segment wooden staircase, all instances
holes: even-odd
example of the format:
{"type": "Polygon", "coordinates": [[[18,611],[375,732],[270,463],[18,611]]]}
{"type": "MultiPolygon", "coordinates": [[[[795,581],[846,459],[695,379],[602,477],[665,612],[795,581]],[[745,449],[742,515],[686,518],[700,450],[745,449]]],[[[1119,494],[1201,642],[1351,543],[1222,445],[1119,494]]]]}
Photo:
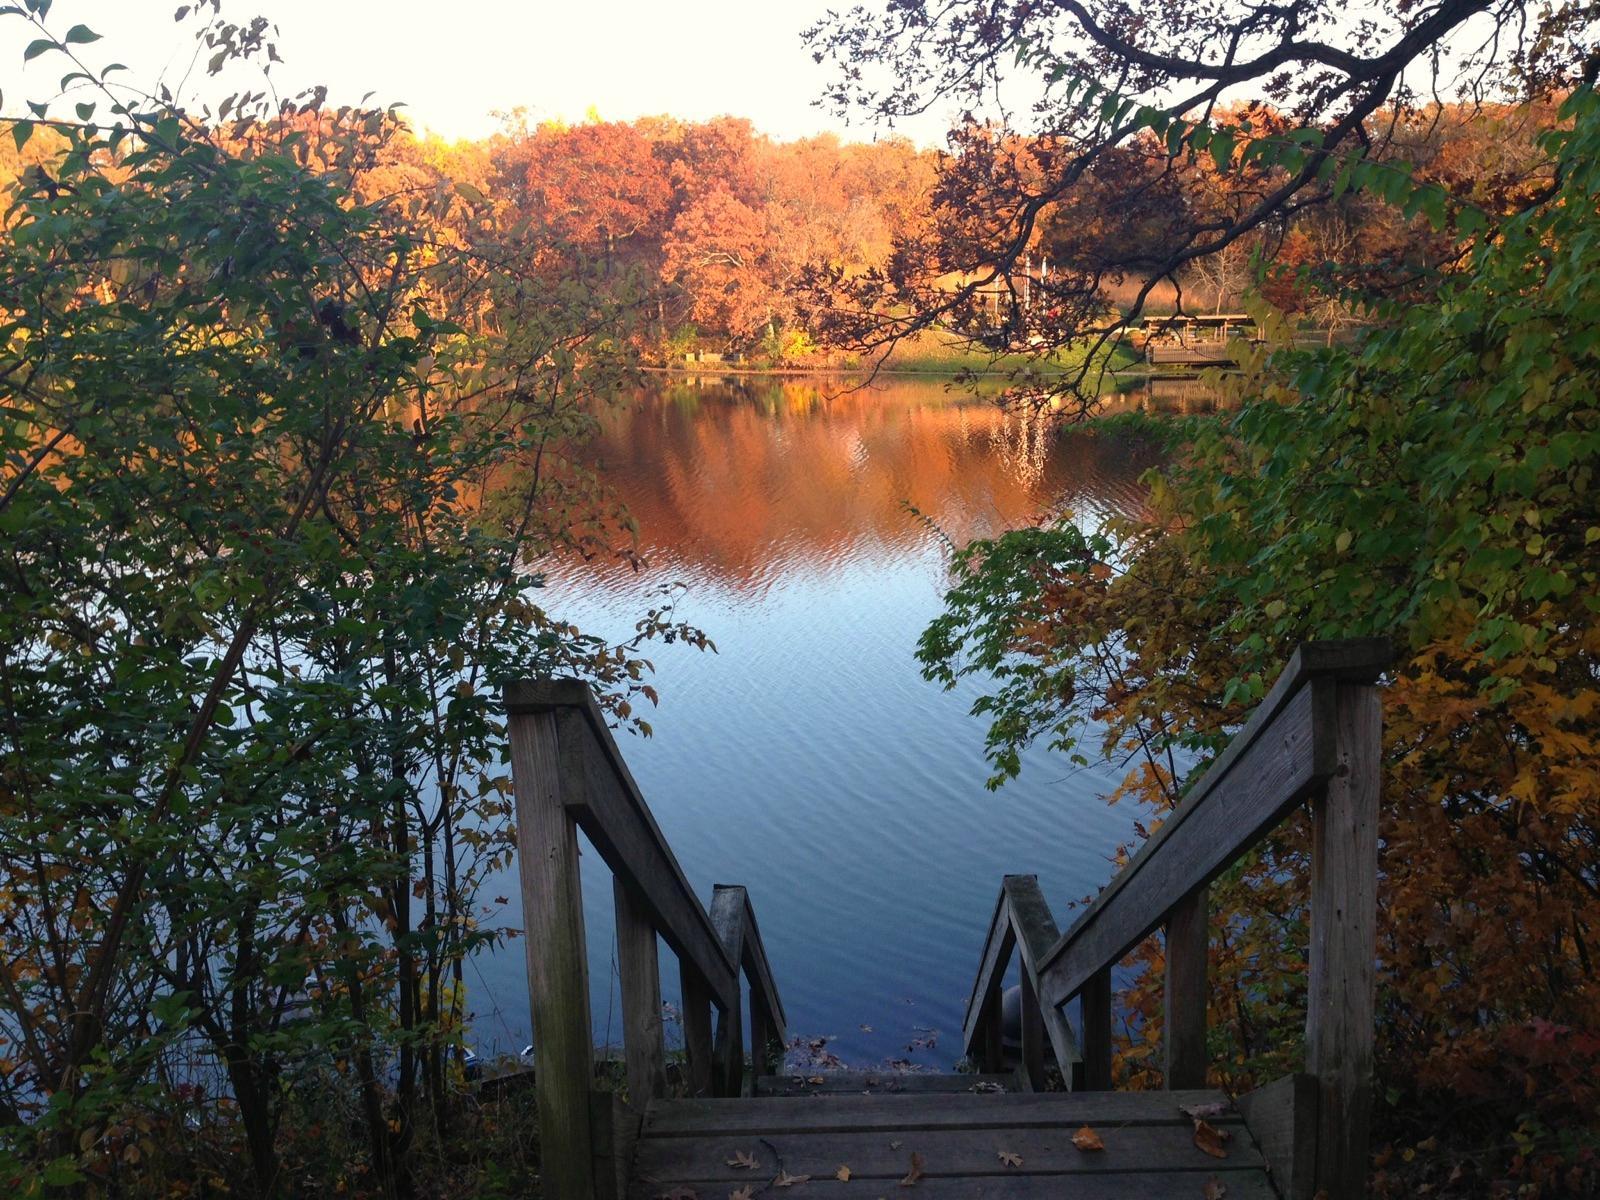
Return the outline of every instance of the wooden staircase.
{"type": "Polygon", "coordinates": [[[519,681],[506,689],[528,954],[544,1200],[743,1200],[814,1196],[990,1197],[1149,1200],[1177,1197],[1356,1200],[1365,1193],[1372,1059],[1380,706],[1375,683],[1388,657],[1385,644],[1363,640],[1302,645],[1249,721],[1139,852],[1062,933],[1032,875],[1004,878],[962,1024],[965,1054],[985,1075],[779,1071],[787,1024],[746,888],[717,884],[709,910],[696,897],[643,800],[587,688],[576,681],[519,681]],[[1206,1089],[1208,886],[1292,812],[1309,803],[1312,831],[1306,1070],[1234,1099],[1206,1089]],[[596,1092],[576,833],[581,828],[613,872],[628,1095],[596,1092]],[[1154,933],[1166,940],[1164,1092],[1113,1092],[1111,968],[1154,933]],[[668,1098],[657,937],[679,958],[687,1098],[668,1098]],[[1014,1073],[1002,1038],[1004,977],[1014,957],[1020,982],[1019,1054],[1014,1073]]]}
{"type": "Polygon", "coordinates": [[[1259,1149],[1239,1115],[1218,1091],[1083,1094],[1003,1091],[999,1079],[966,1075],[852,1075],[814,1085],[799,1077],[779,1077],[748,1099],[665,1100],[649,1105],[633,1157],[628,1200],[664,1197],[722,1200],[730,1195],[775,1196],[958,1198],[998,1197],[1103,1200],[1220,1196],[1233,1200],[1264,1200],[1274,1196],[1259,1149]],[[1196,1144],[1195,1125],[1183,1108],[1204,1112],[1225,1158],[1209,1155],[1196,1144]],[[1072,1141],[1086,1125],[1104,1149],[1082,1149],[1072,1141]],[[790,1191],[780,1181],[807,1176],[790,1191]]]}

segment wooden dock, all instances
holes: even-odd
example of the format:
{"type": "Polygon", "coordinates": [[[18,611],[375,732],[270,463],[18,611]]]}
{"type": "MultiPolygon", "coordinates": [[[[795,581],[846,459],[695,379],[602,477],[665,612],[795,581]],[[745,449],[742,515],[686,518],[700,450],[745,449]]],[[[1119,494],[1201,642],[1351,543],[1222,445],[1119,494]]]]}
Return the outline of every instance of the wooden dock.
{"type": "Polygon", "coordinates": [[[533,1021],[543,1194],[551,1200],[748,1200],[756,1196],[1059,1197],[1105,1200],[1181,1197],[1357,1200],[1365,1191],[1372,1065],[1380,706],[1376,682],[1389,657],[1386,643],[1371,640],[1302,645],[1250,720],[1144,846],[1065,932],[1059,930],[1033,875],[1004,877],[962,1025],[966,1056],[983,1074],[785,1074],[779,1069],[787,1022],[745,886],[716,885],[709,910],[700,904],[643,800],[587,687],[575,681],[526,680],[506,686],[533,1021]],[[1310,805],[1313,831],[1306,1070],[1236,1098],[1206,1089],[1208,885],[1300,806],[1310,805]],[[576,835],[581,828],[613,873],[627,1077],[626,1095],[596,1091],[576,835]],[[1164,1091],[1114,1092],[1112,1088],[1112,967],[1149,934],[1166,939],[1164,1091]],[[686,1095],[668,1095],[657,937],[680,959],[686,1095]],[[1009,1056],[1002,1037],[1003,981],[1014,957],[1021,977],[1020,1047],[1009,1056]]]}

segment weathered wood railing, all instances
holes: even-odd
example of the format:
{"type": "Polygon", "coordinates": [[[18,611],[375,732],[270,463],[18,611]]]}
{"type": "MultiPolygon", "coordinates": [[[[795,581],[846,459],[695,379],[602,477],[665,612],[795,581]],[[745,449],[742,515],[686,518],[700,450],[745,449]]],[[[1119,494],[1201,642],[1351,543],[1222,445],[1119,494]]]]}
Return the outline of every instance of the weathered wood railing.
{"type": "Polygon", "coordinates": [[[625,1158],[608,1142],[618,1136],[611,1099],[594,1097],[594,1048],[577,836],[581,828],[613,874],[626,1074],[630,1099],[639,1107],[666,1092],[666,1065],[657,934],[677,956],[680,968],[686,1086],[691,1095],[739,1095],[745,1068],[740,976],[748,980],[753,1073],[765,1073],[785,1038],[785,1018],[745,888],[717,884],[709,914],[698,900],[645,803],[586,684],[576,680],[522,680],[504,688],[511,756],[530,995],[544,1193],[574,1200],[610,1196],[617,1189],[608,1162],[625,1158]],[[711,1009],[719,1015],[713,1040],[711,1009]]]}
{"type": "Polygon", "coordinates": [[[1389,660],[1388,644],[1376,639],[1301,645],[1252,717],[1153,836],[1064,934],[1059,934],[1033,876],[1006,876],[964,1022],[965,1051],[985,1070],[1000,1070],[1001,985],[1012,953],[1020,950],[1022,985],[1021,1078],[1041,1087],[1047,1041],[1069,1086],[1103,1090],[1111,1085],[1111,968],[1156,929],[1165,929],[1165,1083],[1170,1089],[1203,1087],[1206,1073],[1208,885],[1269,833],[1292,809],[1309,800],[1312,813],[1309,974],[1305,1074],[1281,1080],[1239,1101],[1282,1192],[1293,1200],[1325,1190],[1329,1200],[1364,1195],[1372,1072],[1378,803],[1382,713],[1376,680],[1389,660]],[[1081,1047],[1060,1010],[1080,997],[1081,1047]]]}

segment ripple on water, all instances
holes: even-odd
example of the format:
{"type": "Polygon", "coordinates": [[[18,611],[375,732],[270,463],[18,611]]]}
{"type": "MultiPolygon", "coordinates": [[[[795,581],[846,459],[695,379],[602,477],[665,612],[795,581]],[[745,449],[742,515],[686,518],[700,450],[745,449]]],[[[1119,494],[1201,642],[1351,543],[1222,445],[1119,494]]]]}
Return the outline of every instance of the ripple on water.
{"type": "MultiPolygon", "coordinates": [[[[940,608],[946,565],[941,537],[905,509],[912,502],[958,544],[1064,505],[1091,521],[1138,510],[1152,450],[1113,439],[1061,436],[977,402],[952,399],[942,383],[890,381],[825,400],[826,388],[755,381],[747,386],[699,389],[686,404],[649,393],[605,416],[591,453],[607,470],[639,524],[650,572],[551,566],[542,599],[555,614],[608,637],[627,638],[652,588],[675,579],[687,584],[676,614],[708,631],[720,652],[704,655],[680,645],[650,648],[663,705],[652,716],[654,739],[622,739],[622,749],[690,881],[704,897],[716,881],[748,884],[794,1033],[836,1036],[829,1048],[854,1063],[903,1058],[937,1068],[955,1061],[963,1007],[1003,873],[1035,873],[1064,927],[1070,901],[1100,886],[1135,814],[1104,805],[1114,773],[1074,768],[1060,755],[1030,750],[1020,779],[993,793],[985,789],[984,723],[969,715],[975,684],[948,693],[922,679],[913,656],[918,635],[940,608]]],[[[472,993],[483,1042],[508,1046],[528,1038],[522,942],[481,959],[472,993]]],[[[609,880],[592,852],[584,867],[596,1029],[616,1018],[609,880]]],[[[519,926],[514,876],[489,889],[511,899],[504,922],[519,926]]],[[[665,955],[663,986],[675,1000],[676,975],[665,955]]]]}

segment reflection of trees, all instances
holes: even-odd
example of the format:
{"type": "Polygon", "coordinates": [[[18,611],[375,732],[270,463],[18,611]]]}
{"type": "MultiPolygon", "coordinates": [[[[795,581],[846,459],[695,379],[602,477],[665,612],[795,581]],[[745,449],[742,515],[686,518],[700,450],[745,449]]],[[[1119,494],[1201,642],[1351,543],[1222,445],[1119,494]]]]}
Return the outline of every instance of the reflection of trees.
{"type": "Polygon", "coordinates": [[[1055,440],[1056,425],[1052,418],[1034,409],[1025,407],[1005,414],[991,426],[990,440],[1002,464],[1015,475],[1019,484],[1032,489],[1043,480],[1049,451],[1055,440]]]}
{"type": "Polygon", "coordinates": [[[982,400],[957,400],[936,383],[894,380],[859,389],[852,383],[761,379],[648,392],[602,415],[600,434],[586,451],[616,486],[639,526],[646,553],[661,559],[698,567],[734,586],[755,585],[780,561],[821,565],[837,560],[863,541],[907,549],[927,535],[905,506],[909,501],[959,542],[1026,520],[1061,503],[1082,511],[1126,510],[1142,503],[1137,477],[1154,459],[1153,451],[1121,440],[1061,431],[1045,417],[1004,413],[982,400]]]}

